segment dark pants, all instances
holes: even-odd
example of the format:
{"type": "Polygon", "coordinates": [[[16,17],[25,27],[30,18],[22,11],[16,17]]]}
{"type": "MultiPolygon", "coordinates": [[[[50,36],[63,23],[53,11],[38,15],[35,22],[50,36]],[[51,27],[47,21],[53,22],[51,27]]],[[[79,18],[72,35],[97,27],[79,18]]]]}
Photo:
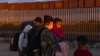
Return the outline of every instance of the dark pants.
{"type": "Polygon", "coordinates": [[[25,48],[22,49],[24,50],[19,50],[19,56],[27,56],[27,49],[25,48]]]}
{"type": "Polygon", "coordinates": [[[27,56],[34,56],[34,54],[32,50],[28,49],[27,52],[27,56]]]}
{"type": "Polygon", "coordinates": [[[27,49],[29,50],[27,51],[28,53],[27,52],[28,56],[42,56],[40,50],[35,49],[35,50],[30,49],[32,50],[27,49]]]}

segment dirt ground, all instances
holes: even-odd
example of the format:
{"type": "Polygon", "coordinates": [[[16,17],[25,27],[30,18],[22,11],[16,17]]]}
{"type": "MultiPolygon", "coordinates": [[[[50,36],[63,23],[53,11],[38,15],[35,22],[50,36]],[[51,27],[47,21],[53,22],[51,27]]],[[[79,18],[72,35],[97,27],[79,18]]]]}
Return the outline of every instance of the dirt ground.
{"type": "MultiPolygon", "coordinates": [[[[9,49],[9,43],[0,43],[0,56],[18,56],[18,52],[10,52],[9,49]]],[[[92,47],[91,51],[93,54],[93,56],[100,56],[100,49],[93,49],[92,47]]],[[[75,48],[69,48],[68,56],[73,56],[73,52],[75,51],[75,48]]]]}

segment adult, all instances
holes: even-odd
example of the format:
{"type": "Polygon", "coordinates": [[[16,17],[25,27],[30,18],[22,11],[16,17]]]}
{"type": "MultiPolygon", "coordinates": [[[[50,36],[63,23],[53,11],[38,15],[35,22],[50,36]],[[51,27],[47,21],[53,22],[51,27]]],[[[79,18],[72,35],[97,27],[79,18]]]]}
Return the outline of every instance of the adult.
{"type": "Polygon", "coordinates": [[[45,15],[44,18],[44,28],[41,33],[41,45],[42,49],[41,47],[42,55],[43,56],[55,56],[55,52],[57,51],[61,51],[60,47],[56,42],[54,38],[54,36],[52,32],[51,31],[52,27],[53,29],[53,18],[51,16],[45,15]]]}

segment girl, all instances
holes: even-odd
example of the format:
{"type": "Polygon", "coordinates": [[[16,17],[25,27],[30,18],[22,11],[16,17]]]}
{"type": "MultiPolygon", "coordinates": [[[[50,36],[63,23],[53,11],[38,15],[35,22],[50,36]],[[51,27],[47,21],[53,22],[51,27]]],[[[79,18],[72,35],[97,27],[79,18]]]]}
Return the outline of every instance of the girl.
{"type": "Polygon", "coordinates": [[[52,30],[53,34],[54,33],[56,41],[57,41],[61,48],[61,52],[56,52],[56,56],[67,56],[68,50],[68,45],[62,41],[64,41],[64,34],[61,28],[62,26],[62,20],[58,18],[55,18],[54,21],[54,26],[52,30]]]}

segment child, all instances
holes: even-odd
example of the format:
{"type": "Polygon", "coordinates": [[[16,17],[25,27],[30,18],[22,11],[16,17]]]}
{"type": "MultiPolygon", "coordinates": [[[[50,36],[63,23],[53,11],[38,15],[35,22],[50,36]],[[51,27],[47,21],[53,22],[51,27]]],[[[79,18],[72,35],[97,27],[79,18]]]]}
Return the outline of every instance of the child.
{"type": "Polygon", "coordinates": [[[87,44],[87,40],[85,36],[79,36],[77,39],[78,45],[78,49],[74,52],[74,56],[94,56],[91,54],[92,53],[88,51],[85,46],[87,44]]]}
{"type": "Polygon", "coordinates": [[[44,28],[41,33],[41,41],[42,51],[41,49],[42,53],[42,56],[54,56],[55,51],[60,51],[61,50],[60,47],[55,41],[53,33],[52,34],[51,30],[53,27],[53,21],[52,17],[46,15],[45,17],[44,15],[44,28]]]}
{"type": "Polygon", "coordinates": [[[52,30],[52,31],[56,37],[59,37],[57,38],[59,42],[64,40],[64,34],[61,28],[62,26],[62,20],[58,18],[55,18],[54,21],[54,26],[52,30]]]}
{"type": "Polygon", "coordinates": [[[54,26],[52,30],[53,34],[54,32],[55,38],[60,46],[61,48],[61,52],[56,52],[56,56],[67,56],[68,50],[68,45],[62,41],[64,41],[64,34],[61,28],[62,26],[62,20],[58,18],[55,18],[54,21],[54,26]]]}

